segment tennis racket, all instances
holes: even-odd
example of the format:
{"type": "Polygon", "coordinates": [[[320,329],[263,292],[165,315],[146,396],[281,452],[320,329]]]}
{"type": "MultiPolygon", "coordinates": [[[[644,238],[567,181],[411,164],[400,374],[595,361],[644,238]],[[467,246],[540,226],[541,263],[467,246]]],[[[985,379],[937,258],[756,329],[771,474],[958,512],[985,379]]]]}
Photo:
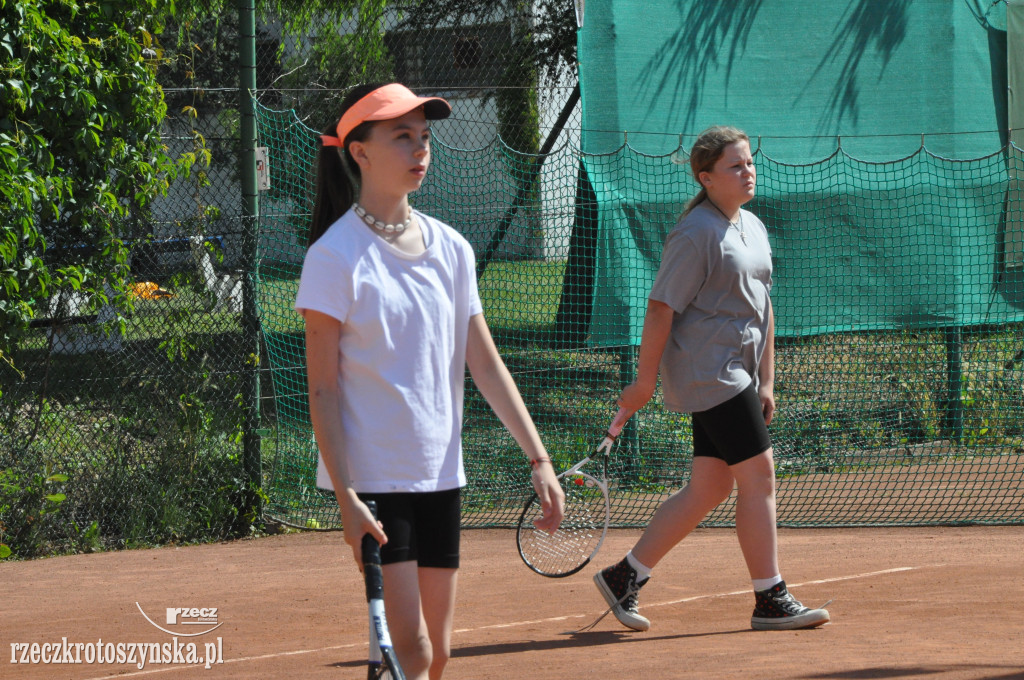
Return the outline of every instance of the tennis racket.
{"type": "Polygon", "coordinates": [[[589,563],[600,548],[606,534],[610,518],[607,478],[608,455],[619,433],[632,413],[620,408],[606,435],[595,451],[557,476],[565,494],[564,517],[557,531],[551,534],[536,528],[535,521],[542,517],[541,503],[535,492],[526,503],[519,520],[517,531],[517,544],[520,556],[526,565],[538,574],[549,577],[565,577],[578,572],[589,563]],[[601,480],[582,470],[584,466],[598,458],[601,464],[601,480]]]}
{"type": "MultiPolygon", "coordinates": [[[[385,615],[380,549],[380,545],[371,534],[367,533],[362,538],[362,553],[363,569],[369,612],[369,647],[368,680],[405,680],[405,675],[400,666],[392,646],[385,615]]],[[[376,504],[373,500],[365,503],[376,520],[377,515],[376,504]]]]}

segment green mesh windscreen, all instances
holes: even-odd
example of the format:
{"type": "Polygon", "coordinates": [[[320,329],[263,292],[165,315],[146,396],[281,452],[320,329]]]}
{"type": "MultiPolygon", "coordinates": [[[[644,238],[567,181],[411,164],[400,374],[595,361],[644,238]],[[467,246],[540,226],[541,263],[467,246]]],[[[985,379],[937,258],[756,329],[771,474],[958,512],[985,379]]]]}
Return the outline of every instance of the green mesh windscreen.
{"type": "MultiPolygon", "coordinates": [[[[777,466],[780,525],[844,525],[1024,521],[1024,275],[1004,253],[1021,250],[1020,201],[1007,199],[1024,164],[1022,154],[1013,147],[976,160],[945,161],[922,148],[901,161],[865,163],[840,152],[814,163],[789,166],[758,153],[761,195],[750,207],[768,226],[776,260],[774,297],[781,334],[777,344],[776,417],[771,426],[777,466]]],[[[632,378],[637,352],[628,319],[643,309],[664,236],[693,188],[671,155],[651,156],[626,148],[609,155],[585,153],[567,144],[542,160],[511,153],[501,142],[465,151],[438,133],[427,183],[411,198],[418,208],[450,223],[470,240],[477,252],[480,290],[489,325],[558,469],[565,469],[598,443],[615,410],[613,399],[632,378]],[[610,197],[588,180],[595,167],[601,176],[627,178],[632,191],[610,197]]],[[[336,501],[315,488],[316,452],[307,415],[302,319],[292,310],[309,218],[316,133],[287,113],[256,105],[260,144],[268,148],[271,189],[261,194],[260,243],[256,288],[274,389],[277,451],[266,510],[271,517],[300,526],[338,527],[336,501]]],[[[692,448],[689,417],[664,411],[659,394],[624,430],[609,466],[614,524],[643,526],[663,499],[688,480],[692,448]]],[[[463,445],[469,484],[464,493],[463,522],[466,526],[513,526],[529,492],[529,471],[522,453],[468,380],[463,445]]],[[[729,525],[734,519],[734,498],[711,513],[705,525],[729,525]]]]}
{"type": "Polygon", "coordinates": [[[640,0],[588,0],[578,39],[579,70],[584,104],[584,151],[603,154],[622,146],[624,131],[631,146],[644,153],[663,154],[690,147],[697,133],[708,126],[728,123],[764,139],[767,155],[792,163],[818,161],[834,151],[836,135],[842,135],[848,151],[858,158],[887,161],[914,153],[923,133],[956,133],[931,140],[930,150],[946,158],[979,158],[1001,146],[1000,130],[1006,130],[1007,39],[1005,2],[986,0],[914,0],[802,3],[789,0],[680,1],[655,3],[640,0]]]}
{"type": "Polygon", "coordinates": [[[592,343],[613,345],[638,342],[645,308],[633,302],[646,297],[659,259],[661,241],[697,188],[690,178],[686,153],[700,130],[717,123],[736,126],[750,134],[759,172],[758,199],[749,206],[768,225],[775,251],[777,331],[780,335],[906,327],[935,327],[1004,321],[1020,318],[1002,283],[993,285],[999,268],[1008,174],[1004,148],[1007,113],[1006,5],[978,0],[921,0],[917,2],[804,4],[786,1],[645,3],[625,0],[588,1],[578,46],[584,115],[582,146],[600,210],[599,261],[592,343]],[[821,297],[808,302],[807,290],[821,297]]]}

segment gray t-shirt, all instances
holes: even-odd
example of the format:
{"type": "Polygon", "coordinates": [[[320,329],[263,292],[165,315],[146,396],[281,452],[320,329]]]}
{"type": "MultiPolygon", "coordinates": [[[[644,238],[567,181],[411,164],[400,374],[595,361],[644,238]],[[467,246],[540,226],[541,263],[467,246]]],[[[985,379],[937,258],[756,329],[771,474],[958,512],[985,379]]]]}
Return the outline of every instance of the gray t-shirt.
{"type": "Polygon", "coordinates": [[[766,345],[769,318],[772,265],[770,244],[764,224],[750,212],[741,209],[741,225],[746,238],[706,201],[693,208],[670,232],[665,242],[660,267],[649,298],[667,304],[675,311],[670,336],[660,366],[665,406],[675,412],[695,412],[707,410],[739,394],[752,382],[757,385],[757,369],[766,345]]]}

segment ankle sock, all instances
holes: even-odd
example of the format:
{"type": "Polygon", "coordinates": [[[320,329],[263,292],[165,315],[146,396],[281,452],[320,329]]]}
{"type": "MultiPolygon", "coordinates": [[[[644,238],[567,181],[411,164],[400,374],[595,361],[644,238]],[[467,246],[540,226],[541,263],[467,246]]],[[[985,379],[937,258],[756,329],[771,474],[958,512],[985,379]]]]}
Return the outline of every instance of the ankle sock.
{"type": "Polygon", "coordinates": [[[650,578],[651,573],[651,569],[637,560],[630,551],[625,558],[628,564],[636,571],[637,575],[636,579],[638,584],[650,578]]]}
{"type": "Polygon", "coordinates": [[[765,579],[752,579],[754,592],[761,592],[769,589],[783,581],[781,575],[777,574],[773,577],[765,579]]]}

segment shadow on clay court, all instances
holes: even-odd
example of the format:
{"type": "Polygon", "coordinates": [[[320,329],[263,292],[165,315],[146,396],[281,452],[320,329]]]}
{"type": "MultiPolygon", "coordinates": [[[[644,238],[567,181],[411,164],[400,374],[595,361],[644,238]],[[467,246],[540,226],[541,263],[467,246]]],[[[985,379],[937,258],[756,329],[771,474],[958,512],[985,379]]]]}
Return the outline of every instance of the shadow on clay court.
{"type": "MultiPolygon", "coordinates": [[[[745,633],[755,633],[750,629],[664,636],[641,635],[624,631],[568,631],[561,633],[561,639],[541,640],[527,640],[516,642],[452,648],[451,659],[565,649],[574,649],[614,644],[645,642],[653,642],[745,633]]],[[[366,660],[354,660],[327,664],[328,667],[345,668],[365,666],[366,660]]]]}
{"type": "Polygon", "coordinates": [[[564,632],[561,639],[539,640],[526,640],[517,642],[461,647],[452,650],[452,659],[460,658],[564,649],[574,649],[614,644],[656,642],[755,632],[748,629],[664,636],[639,635],[635,633],[612,631],[577,632],[571,631],[564,632]]]}
{"type": "Polygon", "coordinates": [[[800,680],[862,680],[888,678],[904,678],[935,675],[944,676],[949,673],[991,670],[993,675],[973,676],[983,680],[1024,680],[1024,668],[1019,667],[989,664],[960,664],[956,665],[928,666],[890,667],[878,667],[826,673],[816,673],[799,676],[800,680]]]}

